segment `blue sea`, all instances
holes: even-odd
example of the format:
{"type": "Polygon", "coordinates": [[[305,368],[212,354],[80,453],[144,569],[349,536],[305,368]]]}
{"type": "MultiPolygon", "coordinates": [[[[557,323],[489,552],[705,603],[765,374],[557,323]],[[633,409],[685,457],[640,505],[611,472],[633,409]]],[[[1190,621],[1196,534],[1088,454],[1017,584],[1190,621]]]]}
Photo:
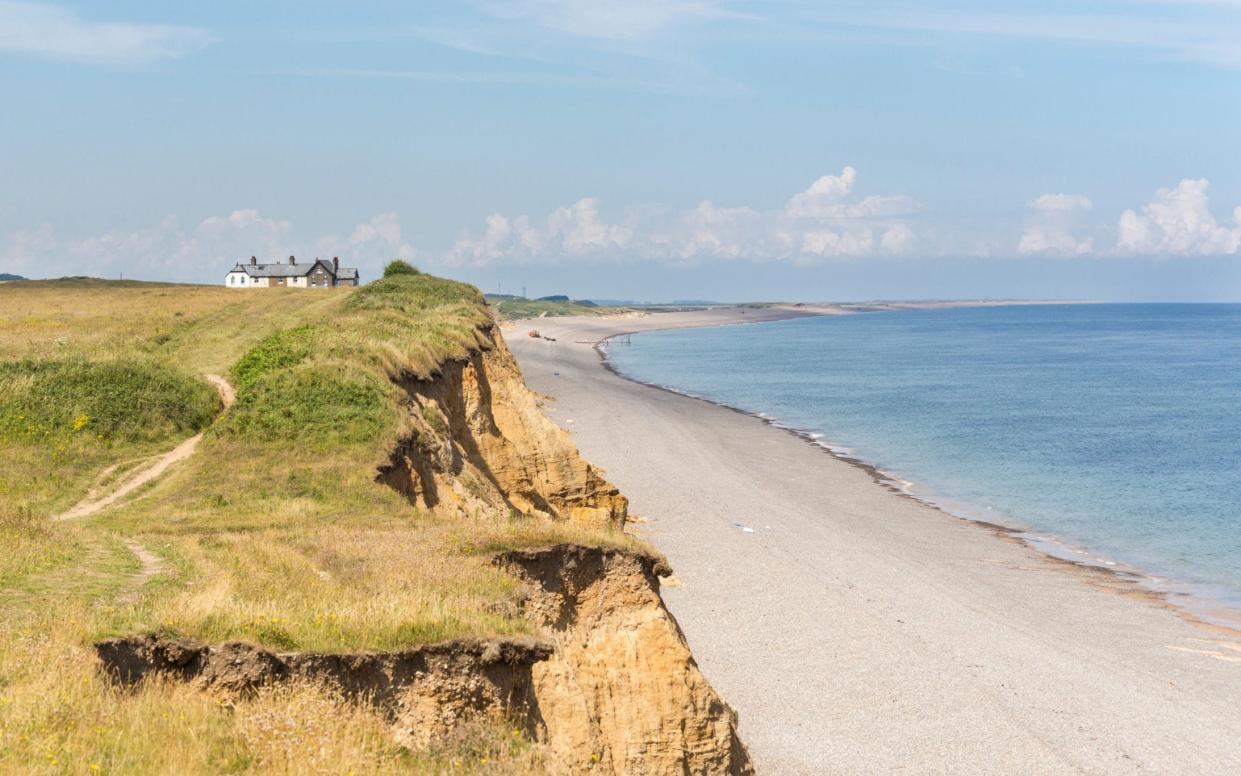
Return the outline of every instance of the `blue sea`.
{"type": "Polygon", "coordinates": [[[916,495],[963,517],[988,520],[1022,529],[1035,543],[1059,555],[1102,566],[1141,571],[1145,582],[1186,602],[1241,608],[1241,305],[1116,304],[1112,305],[1043,305],[880,312],[723,327],[648,332],[609,347],[609,358],[622,374],[765,416],[826,446],[878,466],[916,495]]]}

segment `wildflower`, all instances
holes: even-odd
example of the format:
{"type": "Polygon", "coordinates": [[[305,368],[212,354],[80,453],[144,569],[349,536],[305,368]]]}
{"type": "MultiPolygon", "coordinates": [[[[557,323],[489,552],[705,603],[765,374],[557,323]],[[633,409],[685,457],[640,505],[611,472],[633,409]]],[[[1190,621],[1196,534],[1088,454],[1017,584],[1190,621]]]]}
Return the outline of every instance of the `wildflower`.
{"type": "Polygon", "coordinates": [[[80,414],[74,419],[72,427],[72,432],[78,432],[88,424],[90,420],[89,416],[85,414],[80,414]]]}

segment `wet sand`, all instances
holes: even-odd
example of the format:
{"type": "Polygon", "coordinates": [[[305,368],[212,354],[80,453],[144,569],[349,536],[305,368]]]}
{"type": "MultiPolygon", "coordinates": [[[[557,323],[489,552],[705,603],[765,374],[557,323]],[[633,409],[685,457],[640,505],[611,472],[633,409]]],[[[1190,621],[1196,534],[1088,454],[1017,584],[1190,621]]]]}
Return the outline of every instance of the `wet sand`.
{"type": "Polygon", "coordinates": [[[604,367],[592,343],[612,334],[660,328],[754,322],[808,312],[784,308],[723,309],[632,318],[560,318],[521,322],[506,327],[505,335],[532,389],[551,397],[545,409],[630,498],[632,512],[644,519],[634,530],[667,555],[676,573],[663,590],[706,676],[736,709],[759,773],[1241,773],[1241,633],[1194,624],[1175,608],[1117,576],[1057,562],[993,527],[964,521],[877,484],[871,473],[752,416],[621,378],[604,367]],[[556,342],[525,336],[532,327],[556,342]]]}

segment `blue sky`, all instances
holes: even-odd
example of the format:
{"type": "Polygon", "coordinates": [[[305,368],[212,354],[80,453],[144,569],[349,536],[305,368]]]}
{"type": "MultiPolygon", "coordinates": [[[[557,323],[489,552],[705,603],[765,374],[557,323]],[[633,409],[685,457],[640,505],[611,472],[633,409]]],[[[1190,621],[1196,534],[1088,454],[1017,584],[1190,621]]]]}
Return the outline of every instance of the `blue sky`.
{"type": "Polygon", "coordinates": [[[493,290],[624,298],[825,299],[998,296],[1241,301],[1241,0],[1085,0],[1081,2],[516,0],[403,3],[382,0],[168,3],[110,0],[55,2],[0,2],[0,271],[39,277],[79,274],[213,282],[239,257],[340,256],[371,278],[394,255],[493,290]]]}

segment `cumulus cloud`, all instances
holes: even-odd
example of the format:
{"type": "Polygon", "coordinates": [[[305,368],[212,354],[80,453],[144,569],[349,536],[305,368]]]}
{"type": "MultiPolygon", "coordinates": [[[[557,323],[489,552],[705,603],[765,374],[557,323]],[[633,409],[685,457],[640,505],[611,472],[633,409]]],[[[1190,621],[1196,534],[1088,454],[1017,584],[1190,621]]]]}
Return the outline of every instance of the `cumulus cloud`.
{"type": "Polygon", "coordinates": [[[571,205],[556,209],[539,225],[534,225],[528,216],[509,217],[499,213],[488,215],[482,235],[466,235],[458,240],[446,256],[447,263],[483,265],[506,259],[522,264],[548,256],[583,256],[602,255],[628,245],[632,237],[632,228],[623,225],[607,223],[600,215],[597,199],[584,198],[571,205]]]}
{"type": "Polygon", "coordinates": [[[171,25],[88,21],[72,11],[51,4],[0,0],[0,51],[91,63],[138,64],[187,55],[211,43],[210,33],[198,28],[171,25]]]}
{"type": "Polygon", "coordinates": [[[269,218],[252,209],[239,209],[224,215],[208,217],[188,229],[173,215],[154,225],[129,231],[115,230],[84,237],[61,236],[50,224],[12,234],[0,246],[0,268],[32,277],[54,277],[66,275],[123,276],[132,278],[214,282],[234,263],[255,255],[267,261],[278,261],[289,255],[316,257],[340,256],[342,260],[366,266],[370,275],[380,264],[393,258],[413,258],[417,251],[403,239],[399,219],[392,213],[382,214],[354,228],[348,236],[327,235],[311,241],[298,236],[289,221],[269,218]]]}
{"type": "Polygon", "coordinates": [[[921,207],[915,200],[904,195],[887,196],[873,195],[854,201],[849,200],[858,172],[852,167],[846,166],[839,176],[826,175],[819,178],[806,189],[790,198],[785,208],[785,214],[791,218],[860,218],[903,215],[917,211],[921,207]]]}
{"type": "Polygon", "coordinates": [[[1019,241],[1018,253],[1022,255],[1043,255],[1067,257],[1088,255],[1094,251],[1094,243],[1092,239],[1078,239],[1066,229],[1054,226],[1042,225],[1034,225],[1026,228],[1019,241]]]}
{"type": "Polygon", "coordinates": [[[416,257],[417,251],[412,245],[404,241],[402,228],[399,217],[395,213],[387,212],[376,216],[365,223],[358,224],[347,239],[342,239],[332,236],[321,237],[316,243],[316,254],[324,256],[338,256],[356,261],[376,257],[385,259],[398,258],[409,261],[416,257]]]}
{"type": "Polygon", "coordinates": [[[541,222],[528,216],[488,215],[481,233],[471,232],[460,237],[444,258],[450,264],[484,265],[501,262],[522,263],[572,260],[613,261],[640,259],[679,262],[715,259],[806,262],[884,254],[903,254],[912,250],[917,239],[911,227],[898,219],[922,208],[916,200],[903,195],[872,195],[860,197],[854,193],[857,171],[848,166],[838,175],[821,176],[804,190],[790,197],[782,208],[764,211],[748,206],[721,206],[707,199],[687,211],[669,213],[661,210],[629,215],[612,223],[602,216],[597,199],[588,198],[554,212],[541,222]]]}
{"type": "Polygon", "coordinates": [[[1083,195],[1059,193],[1049,193],[1042,195],[1027,203],[1028,207],[1034,210],[1044,212],[1061,212],[1088,211],[1093,207],[1090,199],[1083,195]]]}
{"type": "Polygon", "coordinates": [[[1094,240],[1089,238],[1078,238],[1074,233],[1080,226],[1080,214],[1090,210],[1092,206],[1092,200],[1081,194],[1046,193],[1026,203],[1033,214],[1018,242],[1017,251],[1021,256],[1038,255],[1062,257],[1086,256],[1094,251],[1094,240]]]}
{"type": "Polygon", "coordinates": [[[1140,213],[1134,210],[1125,210],[1120,217],[1117,230],[1117,253],[1124,255],[1185,256],[1192,255],[1233,255],[1241,248],[1241,207],[1235,208],[1232,214],[1233,225],[1219,224],[1209,208],[1208,195],[1209,181],[1205,179],[1184,179],[1173,189],[1162,188],[1157,191],[1154,200],[1143,207],[1140,213]]]}

